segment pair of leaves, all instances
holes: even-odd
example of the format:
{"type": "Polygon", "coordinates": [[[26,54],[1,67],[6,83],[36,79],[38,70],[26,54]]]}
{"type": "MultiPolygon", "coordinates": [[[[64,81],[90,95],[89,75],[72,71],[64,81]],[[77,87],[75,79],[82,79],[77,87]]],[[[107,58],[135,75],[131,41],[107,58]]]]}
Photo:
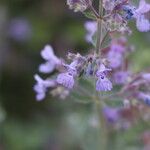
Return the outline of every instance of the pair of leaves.
{"type": "MultiPolygon", "coordinates": [[[[108,31],[106,31],[106,29],[104,29],[104,27],[103,27],[103,32],[102,33],[101,49],[105,49],[106,48],[109,47],[111,41],[111,38],[108,31]]],[[[92,38],[93,39],[93,43],[92,43],[94,47],[96,47],[96,43],[97,43],[97,32],[94,34],[92,38]]],[[[104,25],[103,25],[104,26],[104,25]]]]}

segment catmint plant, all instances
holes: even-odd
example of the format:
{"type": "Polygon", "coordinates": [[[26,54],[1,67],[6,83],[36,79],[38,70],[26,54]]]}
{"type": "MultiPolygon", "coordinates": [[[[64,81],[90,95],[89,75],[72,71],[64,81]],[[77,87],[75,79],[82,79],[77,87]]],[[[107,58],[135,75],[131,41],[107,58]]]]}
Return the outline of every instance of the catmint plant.
{"type": "MultiPolygon", "coordinates": [[[[58,58],[54,53],[52,46],[46,45],[41,52],[41,55],[45,62],[39,66],[39,71],[47,75],[49,77],[43,80],[39,75],[35,75],[36,84],[34,87],[36,94],[36,98],[39,102],[44,99],[47,93],[49,93],[53,96],[57,96],[62,99],[70,98],[79,101],[77,102],[87,101],[94,104],[97,110],[95,115],[98,116],[99,126],[101,130],[100,136],[102,150],[107,150],[107,142],[109,134],[109,128],[111,125],[114,130],[126,130],[132,126],[135,122],[133,117],[138,117],[132,112],[140,112],[142,108],[147,108],[150,104],[150,71],[145,71],[137,73],[132,71],[130,62],[128,56],[132,53],[134,53],[133,45],[128,45],[128,36],[132,36],[132,32],[128,24],[131,20],[135,21],[138,32],[150,32],[150,21],[147,14],[150,13],[150,5],[144,0],[139,0],[139,6],[135,6],[128,0],[99,0],[98,5],[98,9],[93,4],[95,0],[67,0],[67,6],[75,12],[80,12],[91,20],[85,22],[84,26],[87,33],[85,37],[86,41],[93,46],[91,51],[83,56],[77,52],[77,54],[69,52],[67,55],[68,62],[62,58],[58,58]],[[110,104],[113,101],[117,100],[118,98],[122,105],[116,105],[112,107],[110,104]]],[[[144,114],[142,114],[143,118],[144,114]]]]}

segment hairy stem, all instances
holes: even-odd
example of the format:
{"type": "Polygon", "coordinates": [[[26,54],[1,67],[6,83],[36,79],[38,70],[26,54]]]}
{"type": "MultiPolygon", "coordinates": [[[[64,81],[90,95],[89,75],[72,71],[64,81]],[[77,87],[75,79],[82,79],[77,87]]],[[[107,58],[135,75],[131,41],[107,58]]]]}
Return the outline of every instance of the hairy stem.
{"type": "MultiPolygon", "coordinates": [[[[95,93],[96,95],[95,105],[99,121],[100,137],[99,136],[100,140],[100,145],[101,143],[100,147],[102,150],[106,150],[107,148],[107,132],[106,123],[103,113],[103,103],[102,99],[100,99],[99,95],[97,92],[95,93]]],[[[97,31],[97,37],[96,50],[97,56],[98,54],[100,57],[101,53],[100,55],[101,51],[101,44],[103,36],[102,33],[103,35],[102,30],[102,21],[101,19],[97,19],[98,28],[97,31]]],[[[99,0],[99,14],[100,18],[103,18],[103,5],[102,7],[103,0],[99,0]]]]}
{"type": "Polygon", "coordinates": [[[99,139],[100,137],[99,142],[101,150],[106,150],[107,148],[107,136],[108,134],[106,126],[106,121],[103,114],[103,105],[104,107],[103,102],[99,97],[97,92],[96,95],[97,95],[95,99],[96,99],[95,102],[96,112],[98,117],[99,127],[99,139]]]}
{"type": "MultiPolygon", "coordinates": [[[[100,17],[98,12],[97,14],[97,12],[93,6],[91,5],[90,4],[90,9],[98,20],[100,17]]],[[[102,18],[101,17],[101,19],[102,19],[102,18]]]]}
{"type": "Polygon", "coordinates": [[[101,18],[103,18],[103,7],[102,6],[103,0],[99,0],[99,14],[100,18],[98,20],[97,18],[97,38],[96,49],[96,53],[100,55],[101,46],[102,36],[102,19],[101,18]]]}

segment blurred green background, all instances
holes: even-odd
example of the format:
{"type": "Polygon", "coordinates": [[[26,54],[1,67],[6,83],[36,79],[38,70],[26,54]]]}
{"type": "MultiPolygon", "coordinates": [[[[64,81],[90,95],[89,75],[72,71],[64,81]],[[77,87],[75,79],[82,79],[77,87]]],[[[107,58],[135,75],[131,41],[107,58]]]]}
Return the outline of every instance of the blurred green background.
{"type": "MultiPolygon", "coordinates": [[[[92,117],[91,111],[92,109],[91,105],[84,105],[76,103],[68,99],[63,101],[49,96],[43,102],[37,102],[35,99],[35,94],[33,90],[33,86],[35,83],[33,76],[38,72],[38,65],[43,62],[42,58],[40,56],[40,52],[45,44],[51,44],[54,48],[57,55],[65,58],[65,54],[69,51],[75,52],[76,51],[83,53],[87,52],[91,46],[85,42],[85,34],[84,23],[86,20],[82,14],[76,13],[76,14],[69,10],[66,4],[65,0],[1,0],[0,3],[0,150],[80,150],[84,149],[95,150],[94,145],[95,141],[93,137],[94,131],[88,129],[91,126],[90,121],[92,117]],[[19,32],[13,32],[19,30],[19,32]]],[[[138,71],[142,68],[147,68],[150,63],[150,33],[140,33],[132,26],[134,35],[130,39],[131,44],[135,45],[135,51],[131,56],[131,60],[134,70],[138,71]]],[[[125,134],[121,133],[122,141],[118,141],[118,147],[122,148],[122,145],[125,145],[124,140],[128,142],[125,150],[138,150],[136,141],[137,139],[137,134],[133,133],[127,138],[125,134]]],[[[141,131],[141,127],[137,126],[136,129],[141,131]]]]}

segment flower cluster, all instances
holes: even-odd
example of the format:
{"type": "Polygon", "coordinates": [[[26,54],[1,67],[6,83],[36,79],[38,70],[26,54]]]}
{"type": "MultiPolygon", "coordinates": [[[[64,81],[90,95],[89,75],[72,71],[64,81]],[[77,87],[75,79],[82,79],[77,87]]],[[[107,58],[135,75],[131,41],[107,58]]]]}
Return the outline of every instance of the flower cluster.
{"type": "Polygon", "coordinates": [[[150,23],[147,17],[147,15],[150,11],[150,4],[148,4],[144,1],[146,0],[140,0],[139,6],[138,8],[131,4],[130,4],[128,0],[118,0],[116,1],[104,0],[104,7],[107,12],[106,19],[107,24],[110,30],[120,30],[121,27],[126,27],[128,21],[132,19],[135,19],[136,21],[136,25],[138,30],[142,32],[146,32],[150,30],[150,23]]]}
{"type": "Polygon", "coordinates": [[[128,56],[134,51],[134,47],[129,45],[128,44],[127,36],[131,36],[132,32],[128,26],[128,22],[133,18],[136,22],[136,26],[139,31],[146,32],[150,30],[150,22],[147,14],[150,13],[150,4],[147,4],[145,0],[140,0],[139,6],[135,7],[134,5],[130,4],[129,0],[102,0],[102,6],[105,11],[101,14],[93,7],[92,0],[67,0],[70,9],[72,9],[76,12],[79,11],[90,18],[94,20],[85,22],[84,26],[87,33],[84,39],[94,47],[88,53],[83,56],[77,52],[77,54],[69,52],[67,55],[68,61],[65,60],[56,56],[53,49],[50,45],[46,45],[41,52],[41,55],[45,62],[39,66],[39,72],[49,75],[47,79],[42,79],[38,74],[34,76],[36,83],[33,90],[36,92],[36,98],[39,102],[45,98],[47,93],[49,93],[53,96],[57,96],[61,99],[66,99],[67,96],[71,95],[76,95],[77,99],[83,98],[88,99],[93,102],[95,98],[97,103],[102,102],[101,113],[100,117],[104,116],[103,121],[107,124],[111,125],[114,129],[121,129],[125,130],[132,126],[142,115],[144,121],[150,120],[150,114],[147,107],[150,106],[150,71],[148,70],[143,72],[135,73],[131,70],[130,62],[128,56]],[[119,99],[123,105],[119,106],[109,106],[108,99],[119,99]],[[84,85],[82,81],[80,84],[81,78],[88,82],[90,86],[84,85]],[[94,92],[91,94],[89,93],[89,89],[94,92]],[[87,12],[92,14],[86,15],[87,12]]]}
{"type": "MultiPolygon", "coordinates": [[[[65,60],[56,56],[53,49],[50,45],[46,45],[41,51],[41,55],[45,62],[39,66],[39,72],[48,75],[48,78],[42,79],[37,73],[34,77],[36,82],[34,89],[36,93],[36,98],[39,102],[45,98],[47,93],[49,93],[53,96],[57,96],[61,99],[65,99],[70,95],[70,99],[76,100],[79,102],[95,104],[96,114],[97,112],[98,117],[93,116],[98,120],[91,120],[92,124],[91,125],[95,127],[100,122],[101,131],[100,136],[105,138],[104,140],[110,139],[109,134],[111,137],[115,130],[126,130],[131,127],[139,121],[150,121],[150,112],[149,108],[150,104],[150,70],[146,70],[142,72],[135,73],[132,69],[128,56],[134,51],[134,46],[128,44],[127,36],[131,36],[132,32],[128,26],[128,22],[131,20],[135,20],[138,31],[142,32],[146,32],[150,31],[150,22],[148,14],[150,14],[150,5],[144,0],[140,0],[139,6],[137,8],[135,5],[131,4],[129,0],[99,0],[99,9],[95,8],[97,0],[93,5],[94,0],[67,0],[67,5],[76,12],[80,12],[93,21],[85,21],[84,27],[87,33],[85,37],[86,42],[93,45],[85,55],[69,52],[67,55],[67,60],[65,60]],[[110,126],[111,128],[107,130],[110,126]]],[[[145,145],[145,149],[150,150],[150,133],[146,134],[144,133],[141,137],[145,145]]],[[[107,141],[102,141],[102,149],[105,149],[107,141]]]]}
{"type": "Polygon", "coordinates": [[[35,80],[36,78],[37,83],[34,88],[37,94],[37,99],[39,100],[43,100],[41,99],[45,98],[45,94],[48,88],[52,88],[53,89],[59,87],[63,87],[68,90],[70,90],[74,88],[76,82],[76,78],[80,76],[90,77],[94,77],[96,81],[96,90],[99,91],[110,91],[112,88],[112,84],[110,80],[108,78],[108,73],[112,70],[106,67],[102,61],[96,56],[91,54],[84,57],[79,54],[68,53],[68,57],[72,62],[69,64],[64,63],[64,61],[56,57],[51,46],[49,45],[48,45],[42,50],[41,55],[46,61],[47,62],[39,66],[39,71],[43,73],[52,73],[55,69],[59,72],[57,76],[55,78],[51,79],[49,78],[45,80],[41,79],[38,75],[35,75],[35,80]]]}
{"type": "Polygon", "coordinates": [[[135,98],[141,100],[146,104],[150,105],[149,91],[141,91],[140,87],[144,85],[146,90],[148,81],[150,80],[150,75],[146,73],[136,75],[132,73],[129,69],[128,59],[127,57],[130,52],[132,52],[132,47],[127,45],[127,39],[125,36],[126,34],[131,35],[131,31],[127,25],[128,21],[132,19],[136,19],[136,25],[139,31],[145,32],[150,30],[150,23],[146,15],[150,12],[150,4],[146,4],[145,0],[140,0],[139,7],[137,8],[131,4],[130,4],[128,0],[114,0],[116,1],[108,0],[104,0],[102,5],[105,10],[104,16],[100,16],[96,11],[92,5],[92,0],[67,0],[67,5],[68,4],[70,9],[74,9],[75,12],[79,11],[84,13],[88,9],[97,18],[93,21],[87,21],[85,24],[85,29],[87,30],[87,34],[85,38],[87,42],[92,43],[94,47],[97,39],[98,27],[97,23],[100,18],[101,22],[101,29],[104,34],[102,36],[102,41],[100,41],[100,45],[103,45],[108,36],[111,40],[112,39],[110,43],[104,47],[101,48],[100,53],[97,50],[82,57],[79,53],[76,54],[68,53],[68,59],[70,60],[70,64],[66,63],[65,60],[58,58],[54,53],[53,49],[50,45],[46,45],[41,52],[41,56],[45,61],[45,63],[39,66],[39,72],[46,74],[50,74],[57,71],[58,73],[44,80],[37,75],[35,75],[35,79],[37,82],[34,89],[37,94],[37,100],[41,100],[45,98],[46,92],[51,88],[51,94],[55,96],[57,95],[64,99],[77,84],[79,76],[87,79],[91,78],[95,80],[95,90],[99,92],[105,91],[111,91],[115,85],[122,85],[121,95],[125,92],[129,94],[124,96],[124,100],[127,99],[127,100],[135,98]],[[115,32],[121,34],[121,37],[116,36],[115,32]]]}

